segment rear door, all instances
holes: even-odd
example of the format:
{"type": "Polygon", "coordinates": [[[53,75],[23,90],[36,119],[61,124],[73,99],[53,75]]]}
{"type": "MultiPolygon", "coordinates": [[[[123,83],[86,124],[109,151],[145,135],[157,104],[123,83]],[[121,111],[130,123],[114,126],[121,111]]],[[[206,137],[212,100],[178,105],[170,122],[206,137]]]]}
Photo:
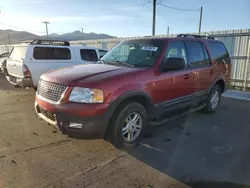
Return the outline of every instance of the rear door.
{"type": "Polygon", "coordinates": [[[26,55],[27,47],[28,46],[15,46],[10,55],[7,61],[7,69],[9,74],[15,77],[23,78],[23,63],[26,55]]]}
{"type": "Polygon", "coordinates": [[[193,83],[194,90],[194,94],[195,98],[199,101],[206,99],[207,94],[208,90],[212,84],[212,83],[214,79],[214,72],[206,49],[202,43],[198,41],[186,41],[185,43],[187,48],[188,54],[188,62],[194,73],[195,77],[194,84],[193,83]]]}
{"type": "Polygon", "coordinates": [[[79,53],[78,51],[79,59],[79,63],[82,64],[95,63],[97,62],[99,58],[98,59],[98,55],[95,49],[80,49],[79,53]]]}
{"type": "Polygon", "coordinates": [[[58,46],[38,45],[40,46],[34,46],[33,51],[32,49],[33,56],[29,59],[29,63],[27,65],[32,75],[33,83],[36,85],[40,78],[40,76],[48,71],[60,68],[74,65],[76,62],[73,49],[69,47],[59,46],[58,46]]]}

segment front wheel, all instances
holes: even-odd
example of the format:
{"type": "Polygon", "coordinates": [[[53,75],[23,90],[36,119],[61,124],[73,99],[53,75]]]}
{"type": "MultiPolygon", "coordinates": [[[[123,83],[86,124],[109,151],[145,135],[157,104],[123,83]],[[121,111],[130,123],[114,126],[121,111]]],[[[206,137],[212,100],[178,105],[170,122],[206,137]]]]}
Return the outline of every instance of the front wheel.
{"type": "Polygon", "coordinates": [[[221,98],[221,90],[219,86],[217,85],[216,85],[210,90],[207,101],[207,105],[204,109],[205,112],[211,113],[216,111],[219,105],[221,98]]]}
{"type": "Polygon", "coordinates": [[[148,116],[146,111],[145,109],[141,104],[132,102],[125,105],[123,105],[118,111],[118,112],[114,114],[112,119],[111,122],[111,127],[108,133],[110,141],[111,141],[113,145],[119,148],[123,147],[127,148],[136,147],[140,143],[142,135],[147,125],[148,116]]]}

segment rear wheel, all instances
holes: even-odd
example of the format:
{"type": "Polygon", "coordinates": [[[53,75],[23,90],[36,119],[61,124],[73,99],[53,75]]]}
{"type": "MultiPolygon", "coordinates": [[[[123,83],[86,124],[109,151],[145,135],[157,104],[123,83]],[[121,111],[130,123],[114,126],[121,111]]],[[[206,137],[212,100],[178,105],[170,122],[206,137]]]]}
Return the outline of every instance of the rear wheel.
{"type": "Polygon", "coordinates": [[[128,103],[124,105],[113,115],[110,126],[111,126],[107,134],[108,134],[108,138],[114,146],[118,147],[119,148],[123,147],[127,148],[136,147],[140,143],[142,135],[147,125],[147,121],[148,117],[147,113],[145,109],[141,104],[131,102],[133,103],[128,103]]]}
{"type": "Polygon", "coordinates": [[[211,113],[216,111],[220,103],[221,95],[221,90],[220,86],[216,85],[210,90],[209,95],[207,101],[207,105],[204,109],[205,112],[211,113]]]}

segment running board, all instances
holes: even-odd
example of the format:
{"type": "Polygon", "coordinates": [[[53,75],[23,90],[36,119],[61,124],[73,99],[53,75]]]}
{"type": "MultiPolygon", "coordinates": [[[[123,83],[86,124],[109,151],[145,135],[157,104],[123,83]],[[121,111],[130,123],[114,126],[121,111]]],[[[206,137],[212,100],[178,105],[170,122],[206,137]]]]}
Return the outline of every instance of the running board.
{"type": "Polygon", "coordinates": [[[196,108],[193,108],[183,112],[184,113],[180,113],[175,116],[174,116],[164,119],[157,121],[149,121],[149,126],[159,126],[165,123],[173,120],[188,114],[202,109],[207,105],[205,104],[203,105],[202,105],[196,108]]]}

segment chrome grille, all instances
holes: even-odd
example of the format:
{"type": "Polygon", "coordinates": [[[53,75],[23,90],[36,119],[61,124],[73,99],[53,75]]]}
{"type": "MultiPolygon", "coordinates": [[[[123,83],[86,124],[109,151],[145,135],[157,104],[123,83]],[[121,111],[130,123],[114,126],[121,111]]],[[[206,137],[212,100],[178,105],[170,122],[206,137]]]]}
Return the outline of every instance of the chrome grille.
{"type": "Polygon", "coordinates": [[[61,96],[66,89],[68,87],[62,84],[55,83],[49,82],[42,80],[40,80],[38,85],[37,94],[41,96],[52,101],[57,102],[60,100],[61,96]]]}

